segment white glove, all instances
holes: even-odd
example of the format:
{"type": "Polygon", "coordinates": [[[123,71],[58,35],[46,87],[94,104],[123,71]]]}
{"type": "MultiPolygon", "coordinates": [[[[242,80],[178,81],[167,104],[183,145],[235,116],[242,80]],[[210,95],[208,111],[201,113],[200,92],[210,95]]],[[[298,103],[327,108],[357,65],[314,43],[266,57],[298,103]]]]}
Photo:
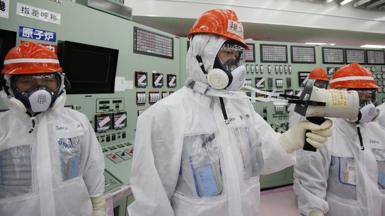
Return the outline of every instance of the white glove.
{"type": "Polygon", "coordinates": [[[320,125],[318,125],[310,122],[306,120],[301,121],[296,124],[290,129],[284,133],[280,137],[280,143],[282,147],[287,151],[285,152],[291,153],[296,150],[300,149],[304,146],[304,142],[305,134],[306,130],[310,130],[311,132],[306,133],[306,141],[310,144],[316,148],[320,148],[326,141],[327,137],[331,136],[332,132],[332,120],[326,119],[327,120],[320,125]]]}
{"type": "Polygon", "coordinates": [[[324,216],[324,213],[322,211],[316,210],[315,211],[311,211],[309,215],[310,216],[324,216]]]}
{"type": "Polygon", "coordinates": [[[106,204],[104,196],[102,195],[103,196],[95,197],[91,197],[91,201],[93,208],[92,216],[106,216],[105,204],[106,204]]]}

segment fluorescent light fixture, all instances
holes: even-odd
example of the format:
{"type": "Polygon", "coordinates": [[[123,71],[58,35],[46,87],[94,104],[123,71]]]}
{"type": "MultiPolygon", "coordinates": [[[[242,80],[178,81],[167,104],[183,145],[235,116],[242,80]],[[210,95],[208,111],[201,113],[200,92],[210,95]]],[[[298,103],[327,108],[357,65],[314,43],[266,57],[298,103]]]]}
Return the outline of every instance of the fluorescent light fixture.
{"type": "Polygon", "coordinates": [[[335,43],[331,43],[328,45],[332,46],[335,46],[335,43]]]}
{"type": "Polygon", "coordinates": [[[344,5],[348,3],[352,2],[352,0],[344,0],[339,3],[340,5],[344,5]]]}
{"type": "Polygon", "coordinates": [[[333,0],[326,0],[326,3],[329,3],[335,1],[333,0]]]}
{"type": "Polygon", "coordinates": [[[364,5],[362,4],[367,4],[365,3],[372,1],[370,0],[358,0],[360,1],[356,1],[353,5],[354,7],[358,7],[364,5]]]}
{"type": "Polygon", "coordinates": [[[379,45],[365,44],[366,45],[362,45],[359,47],[366,48],[370,48],[381,49],[385,49],[385,45],[379,45]]]}
{"type": "Polygon", "coordinates": [[[311,45],[325,45],[328,43],[320,42],[307,42],[304,44],[311,45]]]}

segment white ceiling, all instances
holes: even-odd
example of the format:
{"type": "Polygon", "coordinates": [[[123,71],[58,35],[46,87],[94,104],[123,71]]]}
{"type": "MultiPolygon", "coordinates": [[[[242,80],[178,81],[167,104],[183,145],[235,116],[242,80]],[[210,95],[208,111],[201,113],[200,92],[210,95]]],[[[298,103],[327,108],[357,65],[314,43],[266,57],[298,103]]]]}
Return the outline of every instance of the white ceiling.
{"type": "MultiPolygon", "coordinates": [[[[334,43],[338,46],[359,46],[365,44],[374,44],[385,45],[385,34],[368,33],[364,32],[350,31],[345,31],[326,29],[289,26],[275,25],[252,23],[243,23],[245,31],[245,38],[250,38],[256,40],[290,42],[300,43],[311,42],[319,42],[334,43]]],[[[176,18],[156,17],[144,17],[134,16],[133,21],[182,37],[185,37],[187,33],[194,23],[195,20],[191,19],[176,18]]]]}
{"type": "Polygon", "coordinates": [[[385,12],[380,10],[368,10],[366,7],[376,2],[385,0],[371,0],[359,6],[364,9],[355,8],[353,5],[364,0],[355,0],[344,6],[339,5],[340,0],[336,0],[330,3],[326,3],[326,0],[224,0],[220,1],[214,0],[126,0],[126,5],[133,9],[133,21],[179,36],[185,36],[194,23],[196,18],[209,9],[218,8],[230,8],[235,10],[244,25],[245,33],[245,38],[251,38],[255,40],[276,41],[301,43],[310,42],[318,42],[333,43],[342,46],[359,46],[365,44],[374,44],[385,45],[385,12]]]}

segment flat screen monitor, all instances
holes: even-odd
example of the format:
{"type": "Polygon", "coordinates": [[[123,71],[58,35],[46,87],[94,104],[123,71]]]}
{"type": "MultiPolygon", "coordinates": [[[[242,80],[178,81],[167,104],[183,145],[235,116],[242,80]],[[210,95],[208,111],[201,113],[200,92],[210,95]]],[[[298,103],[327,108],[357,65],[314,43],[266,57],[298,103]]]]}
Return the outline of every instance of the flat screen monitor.
{"type": "Polygon", "coordinates": [[[70,82],[71,88],[67,89],[67,93],[72,94],[106,93],[114,93],[114,87],[118,56],[119,51],[115,49],[67,41],[59,43],[59,50],[58,54],[63,70],[70,82]]]}
{"type": "Polygon", "coordinates": [[[0,71],[3,67],[3,64],[5,55],[9,52],[8,51],[16,45],[16,32],[0,29],[0,71]]]}

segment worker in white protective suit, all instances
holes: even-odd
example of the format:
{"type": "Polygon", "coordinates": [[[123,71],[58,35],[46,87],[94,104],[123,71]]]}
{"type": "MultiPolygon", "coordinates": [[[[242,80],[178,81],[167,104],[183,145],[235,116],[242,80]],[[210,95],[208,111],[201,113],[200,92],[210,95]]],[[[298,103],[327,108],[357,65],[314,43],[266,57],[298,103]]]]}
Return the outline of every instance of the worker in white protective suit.
{"type": "Polygon", "coordinates": [[[375,120],[377,122],[383,127],[385,128],[385,103],[383,103],[377,106],[378,115],[375,120]]]}
{"type": "Polygon", "coordinates": [[[0,215],[5,216],[37,215],[42,216],[105,216],[104,183],[104,162],[100,146],[96,138],[94,131],[85,115],[71,109],[64,108],[65,98],[64,74],[55,53],[39,44],[26,42],[10,50],[5,58],[4,64],[1,97],[9,105],[9,110],[0,114],[0,215]]]}
{"type": "Polygon", "coordinates": [[[376,91],[378,87],[370,71],[358,64],[349,64],[336,71],[330,82],[331,89],[350,89],[358,91],[361,108],[357,119],[333,119],[333,134],[323,147],[319,148],[317,152],[297,151],[297,161],[294,172],[294,190],[298,197],[298,204],[299,212],[304,215],[317,216],[327,215],[332,216],[385,216],[384,194],[385,188],[385,135],[383,127],[374,121],[377,114],[374,104],[376,91]]]}
{"type": "MultiPolygon", "coordinates": [[[[326,71],[322,68],[315,68],[310,72],[308,77],[307,78],[304,82],[305,84],[307,81],[308,80],[315,80],[314,84],[316,87],[326,89],[328,86],[329,79],[326,71]]],[[[290,104],[288,108],[289,114],[289,128],[290,128],[300,121],[305,119],[306,118],[302,116],[294,111],[295,105],[296,104],[290,104]]]]}
{"type": "Polygon", "coordinates": [[[320,126],[305,121],[282,135],[275,132],[254,110],[245,93],[237,92],[244,82],[246,71],[242,64],[243,50],[248,47],[244,42],[242,25],[233,11],[217,9],[205,12],[195,23],[189,34],[190,44],[186,59],[187,63],[188,78],[184,87],[154,105],[139,116],[136,129],[135,148],[130,181],[135,200],[128,208],[129,216],[151,216],[155,215],[170,216],[258,216],[260,193],[259,175],[272,173],[293,165],[294,159],[292,152],[302,147],[306,127],[314,132],[307,134],[309,141],[318,148],[324,143],[331,130],[331,120],[320,126]]]}

